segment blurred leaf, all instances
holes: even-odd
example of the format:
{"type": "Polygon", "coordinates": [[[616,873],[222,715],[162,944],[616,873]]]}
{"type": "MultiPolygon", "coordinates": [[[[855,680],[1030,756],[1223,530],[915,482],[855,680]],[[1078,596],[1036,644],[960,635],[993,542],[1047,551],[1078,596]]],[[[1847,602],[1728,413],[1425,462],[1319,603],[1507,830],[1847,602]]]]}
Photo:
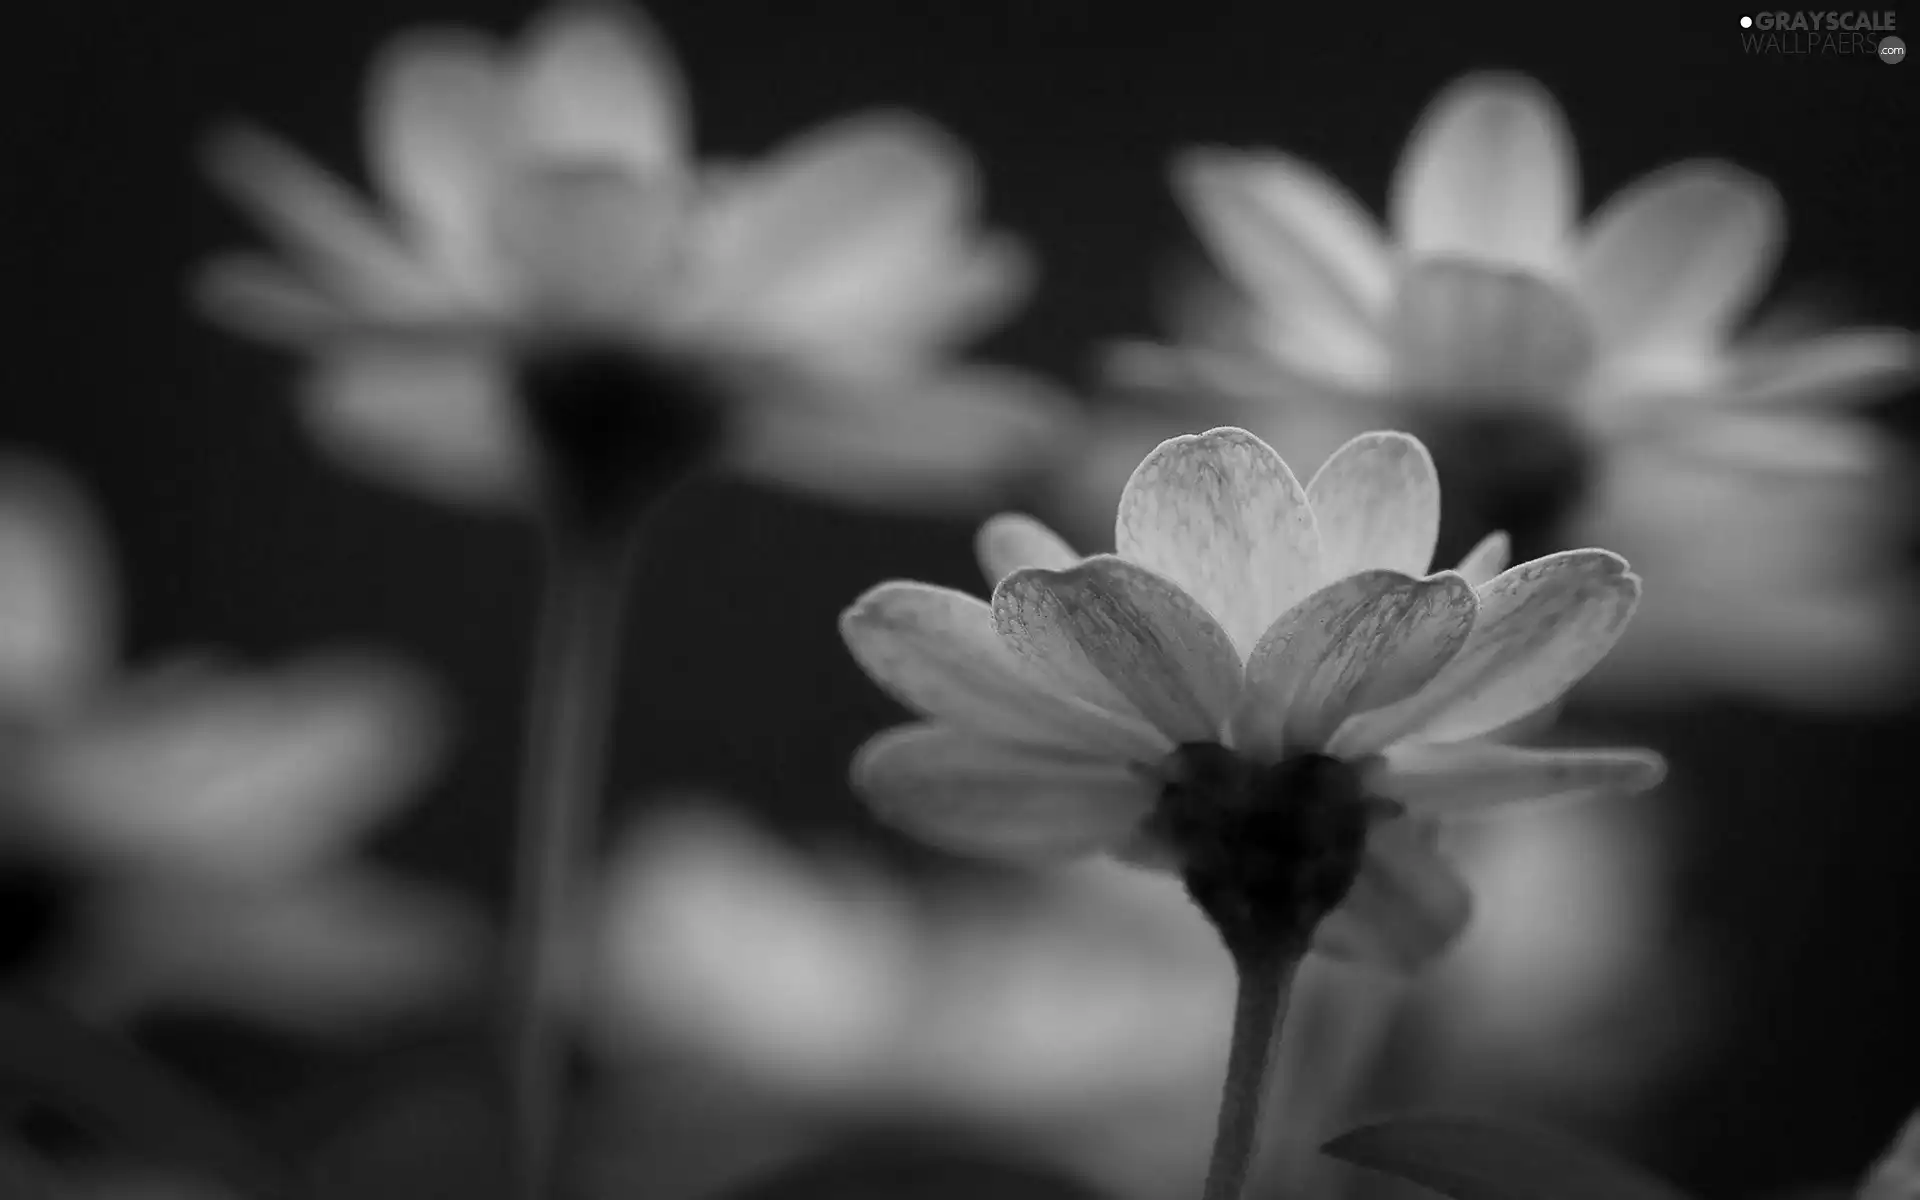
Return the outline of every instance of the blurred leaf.
{"type": "Polygon", "coordinates": [[[1685,1194],[1622,1160],[1566,1137],[1471,1117],[1443,1115],[1422,1115],[1394,1118],[1354,1129],[1324,1144],[1322,1152],[1347,1163],[1379,1171],[1436,1191],[1454,1200],[1686,1200],[1685,1194]]]}
{"type": "Polygon", "coordinates": [[[129,1044],[53,1010],[0,997],[0,1090],[56,1107],[120,1139],[126,1146],[168,1163],[201,1171],[255,1200],[278,1200],[296,1193],[291,1176],[238,1131],[231,1120],[213,1102],[129,1044]]]}

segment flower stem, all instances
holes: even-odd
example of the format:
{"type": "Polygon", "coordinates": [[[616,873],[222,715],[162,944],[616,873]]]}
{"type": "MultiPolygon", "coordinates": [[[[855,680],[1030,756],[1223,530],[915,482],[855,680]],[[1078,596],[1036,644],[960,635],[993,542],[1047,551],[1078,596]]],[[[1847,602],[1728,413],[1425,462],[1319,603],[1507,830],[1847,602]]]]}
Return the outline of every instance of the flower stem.
{"type": "Polygon", "coordinates": [[[1229,938],[1238,981],[1228,1062],[1212,1153],[1203,1191],[1203,1200],[1239,1200],[1255,1158],[1264,1101],[1300,954],[1292,939],[1258,938],[1229,938]]]}
{"type": "Polygon", "coordinates": [[[567,1053],[563,1025],[574,984],[576,876],[590,849],[604,773],[607,737],[616,679],[628,549],[626,538],[556,532],[547,540],[542,597],[528,709],[524,772],[520,801],[514,905],[509,940],[508,1080],[511,1091],[517,1196],[522,1200],[551,1200],[557,1143],[565,1097],[567,1053]]]}

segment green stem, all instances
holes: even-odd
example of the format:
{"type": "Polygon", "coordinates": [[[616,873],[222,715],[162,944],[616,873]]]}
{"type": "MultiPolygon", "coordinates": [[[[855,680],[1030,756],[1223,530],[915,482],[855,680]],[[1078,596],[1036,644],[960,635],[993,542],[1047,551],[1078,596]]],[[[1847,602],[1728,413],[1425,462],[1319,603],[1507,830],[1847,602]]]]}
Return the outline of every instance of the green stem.
{"type": "Polygon", "coordinates": [[[549,540],[527,718],[525,766],[520,804],[514,906],[509,941],[508,1073],[512,1097],[517,1196],[522,1200],[551,1200],[558,1138],[565,1098],[567,1050],[563,1027],[574,983],[577,873],[589,854],[602,787],[625,597],[626,539],[557,534],[549,540]]]}
{"type": "Polygon", "coordinates": [[[1203,1200],[1239,1200],[1255,1158],[1263,1107],[1300,954],[1290,940],[1250,939],[1251,944],[1230,945],[1238,980],[1230,1048],[1215,1138],[1203,1192],[1203,1200]]]}

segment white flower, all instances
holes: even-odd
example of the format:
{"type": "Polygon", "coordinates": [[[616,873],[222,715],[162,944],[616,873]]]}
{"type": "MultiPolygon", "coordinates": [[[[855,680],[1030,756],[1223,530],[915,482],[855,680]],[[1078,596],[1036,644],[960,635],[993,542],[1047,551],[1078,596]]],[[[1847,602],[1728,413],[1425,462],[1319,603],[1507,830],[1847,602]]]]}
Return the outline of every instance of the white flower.
{"type": "MultiPolygon", "coordinates": [[[[1418,432],[1438,457],[1461,539],[1485,528],[1507,528],[1525,553],[1603,543],[1663,582],[1604,675],[1666,694],[1675,680],[1722,680],[1800,700],[1851,697],[1898,679],[1908,666],[1910,590],[1896,580],[1892,540],[1901,512],[1893,450],[1849,405],[1910,382],[1920,356],[1914,336],[1892,328],[1738,333],[1772,274],[1783,238],[1783,203],[1766,181],[1725,162],[1695,160],[1666,167],[1624,188],[1582,224],[1574,146],[1561,111],[1535,82],[1505,73],[1460,79],[1435,101],[1408,142],[1390,188],[1386,231],[1354,196],[1312,165],[1275,151],[1194,150],[1176,164],[1177,190],[1235,294],[1215,289],[1186,313],[1190,344],[1174,352],[1133,346],[1115,364],[1136,382],[1216,392],[1216,408],[1201,419],[1247,424],[1296,455],[1320,456],[1359,430],[1389,425],[1418,432]]],[[[1103,496],[1122,466],[1160,434],[1139,429],[1120,438],[1093,487],[1103,496]]],[[[1194,408],[1166,419],[1193,428],[1194,408]]]]}
{"type": "Polygon", "coordinates": [[[433,692],[414,674],[364,654],[317,657],[270,672],[243,672],[190,662],[130,675],[116,668],[108,559],[80,496],[58,476],[29,462],[0,466],[0,747],[0,841],[68,864],[84,876],[77,943],[51,970],[70,1002],[96,1014],[117,1016],[153,1004],[191,1001],[312,1028],[441,995],[463,978],[477,947],[474,920],[459,906],[384,878],[349,861],[353,845],[415,792],[438,757],[441,721],[433,692]]]}
{"type": "Polygon", "coordinates": [[[842,634],[865,671],[927,720],[879,734],[856,756],[854,782],[882,818],[929,842],[961,852],[1027,861],[1109,851],[1185,869],[1188,847],[1166,836],[1170,800],[1210,769],[1253,780],[1252,812],[1292,770],[1321,771],[1406,812],[1372,825],[1362,869],[1345,900],[1318,928],[1319,948],[1415,966],[1446,945],[1465,923],[1469,897],[1428,837],[1430,821],[1508,802],[1651,786],[1663,769],[1658,757],[1641,751],[1538,751],[1499,744],[1487,736],[1551,703],[1598,662],[1622,631],[1641,589],[1621,558],[1602,550],[1567,551],[1501,571],[1503,547],[1492,538],[1455,571],[1427,574],[1438,525],[1439,493],[1430,458],[1417,440],[1395,432],[1361,435],[1335,453],[1304,488],[1273,449],[1242,429],[1223,429],[1165,441],[1138,466],[1119,501],[1115,554],[1082,559],[1051,533],[1025,518],[997,518],[981,531],[982,561],[996,583],[990,605],[951,588],[893,582],[871,589],[842,616],[842,634]]]}
{"type": "Polygon", "coordinates": [[[228,323],[311,350],[314,366],[307,411],[320,438],[350,463],[455,499],[494,501],[524,498],[542,470],[519,408],[524,393],[572,389],[612,393],[579,431],[597,453],[625,438],[639,457],[723,423],[721,456],[755,475],[851,498],[969,503],[980,489],[1032,462],[1064,409],[1047,387],[1012,370],[945,363],[946,352],[995,323],[1025,290],[1031,270],[1017,245],[973,227],[977,183],[964,152],[938,130],[910,115],[879,111],[842,119],[795,139],[762,162],[703,164],[688,160],[688,118],[680,78],[666,47],[639,14],[566,6],[538,16],[510,48],[470,30],[421,30],[397,39],[372,69],[368,117],[371,169],[389,212],[370,211],[340,183],[260,132],[232,132],[215,146],[217,175],[276,234],[286,257],[235,256],[215,264],[204,283],[208,302],[228,323]]]}

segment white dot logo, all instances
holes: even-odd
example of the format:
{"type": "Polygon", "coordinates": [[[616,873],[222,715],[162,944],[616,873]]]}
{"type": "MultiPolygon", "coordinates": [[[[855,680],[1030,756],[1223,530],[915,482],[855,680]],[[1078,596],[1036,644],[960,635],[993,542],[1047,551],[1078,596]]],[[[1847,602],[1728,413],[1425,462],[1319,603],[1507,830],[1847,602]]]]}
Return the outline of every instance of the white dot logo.
{"type": "Polygon", "coordinates": [[[1739,18],[1739,23],[1742,28],[1749,28],[1753,25],[1753,20],[1751,16],[1743,16],[1739,18]]]}

